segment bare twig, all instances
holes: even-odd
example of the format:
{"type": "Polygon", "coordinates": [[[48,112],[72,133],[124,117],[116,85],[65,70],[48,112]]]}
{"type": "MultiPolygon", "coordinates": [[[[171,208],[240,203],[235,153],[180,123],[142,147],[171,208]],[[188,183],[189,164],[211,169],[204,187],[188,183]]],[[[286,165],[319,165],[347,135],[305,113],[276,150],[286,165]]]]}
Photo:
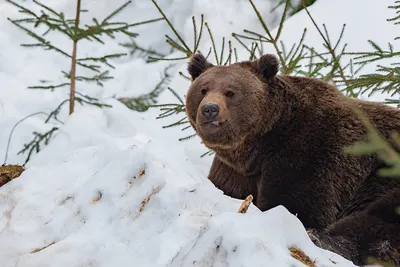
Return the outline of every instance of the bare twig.
{"type": "Polygon", "coordinates": [[[5,157],[4,161],[3,166],[6,165],[8,157],[9,146],[11,142],[11,139],[13,132],[18,125],[22,122],[30,117],[35,116],[41,114],[43,114],[47,116],[48,114],[44,112],[37,112],[32,114],[31,114],[23,118],[16,123],[13,127],[9,135],[5,156],[5,157]]]}
{"type": "Polygon", "coordinates": [[[242,203],[238,211],[238,213],[246,213],[253,200],[253,196],[252,195],[248,195],[250,196],[247,196],[245,200],[242,203]]]}

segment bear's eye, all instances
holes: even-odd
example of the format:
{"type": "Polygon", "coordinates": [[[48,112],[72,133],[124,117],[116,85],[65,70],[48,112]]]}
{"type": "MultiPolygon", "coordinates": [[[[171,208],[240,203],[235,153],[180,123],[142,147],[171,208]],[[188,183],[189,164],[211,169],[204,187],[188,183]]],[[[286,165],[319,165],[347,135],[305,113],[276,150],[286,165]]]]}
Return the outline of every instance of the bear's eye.
{"type": "Polygon", "coordinates": [[[202,89],[201,91],[202,95],[204,95],[208,92],[207,91],[206,89],[202,89]]]}
{"type": "Polygon", "coordinates": [[[228,97],[233,97],[234,95],[235,94],[231,91],[228,91],[228,93],[227,91],[225,95],[228,97]]]}

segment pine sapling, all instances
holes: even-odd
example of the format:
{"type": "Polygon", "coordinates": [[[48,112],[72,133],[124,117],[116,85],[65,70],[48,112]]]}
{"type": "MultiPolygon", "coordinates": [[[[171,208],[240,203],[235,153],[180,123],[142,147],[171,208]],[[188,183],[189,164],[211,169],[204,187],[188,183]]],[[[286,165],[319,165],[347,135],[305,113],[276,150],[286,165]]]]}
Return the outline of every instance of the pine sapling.
{"type": "MultiPolygon", "coordinates": [[[[109,69],[115,68],[110,61],[127,55],[123,53],[110,54],[99,57],[91,57],[79,58],[77,53],[80,41],[85,40],[98,43],[102,45],[106,43],[101,39],[104,36],[114,39],[116,34],[121,34],[130,38],[135,38],[139,35],[130,29],[140,25],[156,22],[164,19],[160,18],[134,23],[130,23],[113,21],[114,17],[125,9],[132,1],[127,2],[113,11],[101,21],[95,18],[92,19],[93,23],[90,25],[80,25],[80,19],[82,14],[88,10],[81,10],[81,0],[76,0],[76,13],[74,18],[70,19],[66,18],[64,14],[53,9],[48,6],[43,4],[36,0],[32,2],[42,9],[39,14],[11,0],[5,0],[9,3],[18,8],[20,12],[27,17],[20,19],[12,19],[8,18],[9,21],[32,37],[36,42],[31,44],[24,44],[21,46],[33,48],[37,47],[55,52],[69,59],[71,67],[69,71],[62,71],[65,81],[57,84],[47,84],[47,81],[41,81],[43,85],[31,86],[27,88],[32,89],[37,89],[54,91],[56,89],[69,86],[69,95],[50,113],[44,123],[48,123],[50,119],[54,119],[59,122],[58,116],[63,106],[69,102],[69,116],[75,111],[75,103],[97,106],[101,108],[111,106],[105,103],[100,102],[98,99],[77,91],[77,82],[94,82],[99,86],[103,86],[103,83],[113,78],[110,74],[109,69]],[[72,52],[68,53],[55,45],[46,37],[52,32],[57,32],[62,34],[72,41],[72,52]],[[78,67],[89,70],[95,73],[93,76],[80,76],[78,67]],[[46,29],[42,34],[35,32],[38,26],[42,26],[46,29]],[[29,29],[27,25],[32,25],[33,29],[29,29]]],[[[52,137],[55,135],[59,128],[55,126],[45,133],[34,133],[34,139],[30,142],[24,145],[20,153],[28,152],[28,156],[25,163],[29,160],[33,151],[39,152],[41,143],[47,145],[52,137]]]]}

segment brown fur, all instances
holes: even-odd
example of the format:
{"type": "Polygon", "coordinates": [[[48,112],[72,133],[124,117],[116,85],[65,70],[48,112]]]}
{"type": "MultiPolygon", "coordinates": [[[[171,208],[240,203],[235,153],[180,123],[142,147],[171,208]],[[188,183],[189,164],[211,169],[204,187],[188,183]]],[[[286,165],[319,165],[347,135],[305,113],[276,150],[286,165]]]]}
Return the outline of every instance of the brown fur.
{"type": "Polygon", "coordinates": [[[374,156],[356,156],[343,153],[343,148],[366,138],[366,130],[350,105],[354,105],[360,109],[386,139],[391,132],[400,130],[400,111],[383,104],[352,99],[345,96],[335,87],[321,80],[310,78],[278,75],[278,61],[273,55],[265,55],[255,61],[240,62],[227,66],[214,66],[198,53],[190,60],[188,69],[193,81],[187,93],[186,106],[189,121],[206,146],[215,151],[215,157],[208,178],[228,196],[243,199],[251,193],[254,197],[254,204],[264,211],[281,204],[298,216],[306,228],[312,229],[324,246],[351,259],[357,264],[366,264],[368,255],[400,265],[400,239],[394,236],[400,231],[400,217],[394,213],[394,205],[400,205],[400,178],[383,178],[377,176],[376,171],[385,165],[374,156]],[[200,110],[204,104],[216,104],[219,108],[219,114],[215,119],[219,124],[215,125],[207,121],[200,110]],[[388,189],[392,190],[389,197],[388,189]]]}

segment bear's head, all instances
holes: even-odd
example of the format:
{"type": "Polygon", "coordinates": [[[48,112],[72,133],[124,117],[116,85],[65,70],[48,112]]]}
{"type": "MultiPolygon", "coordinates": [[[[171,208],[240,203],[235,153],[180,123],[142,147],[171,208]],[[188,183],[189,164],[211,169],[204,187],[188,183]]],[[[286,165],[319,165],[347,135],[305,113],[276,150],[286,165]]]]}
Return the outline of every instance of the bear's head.
{"type": "Polygon", "coordinates": [[[271,106],[273,104],[274,86],[279,66],[277,58],[269,54],[264,55],[257,60],[241,62],[226,66],[215,66],[206,60],[202,54],[196,54],[191,59],[188,65],[188,71],[192,79],[192,83],[186,95],[186,110],[189,121],[206,146],[212,149],[229,149],[240,145],[247,137],[252,136],[266,130],[269,119],[272,119],[274,110],[271,106]]]}

